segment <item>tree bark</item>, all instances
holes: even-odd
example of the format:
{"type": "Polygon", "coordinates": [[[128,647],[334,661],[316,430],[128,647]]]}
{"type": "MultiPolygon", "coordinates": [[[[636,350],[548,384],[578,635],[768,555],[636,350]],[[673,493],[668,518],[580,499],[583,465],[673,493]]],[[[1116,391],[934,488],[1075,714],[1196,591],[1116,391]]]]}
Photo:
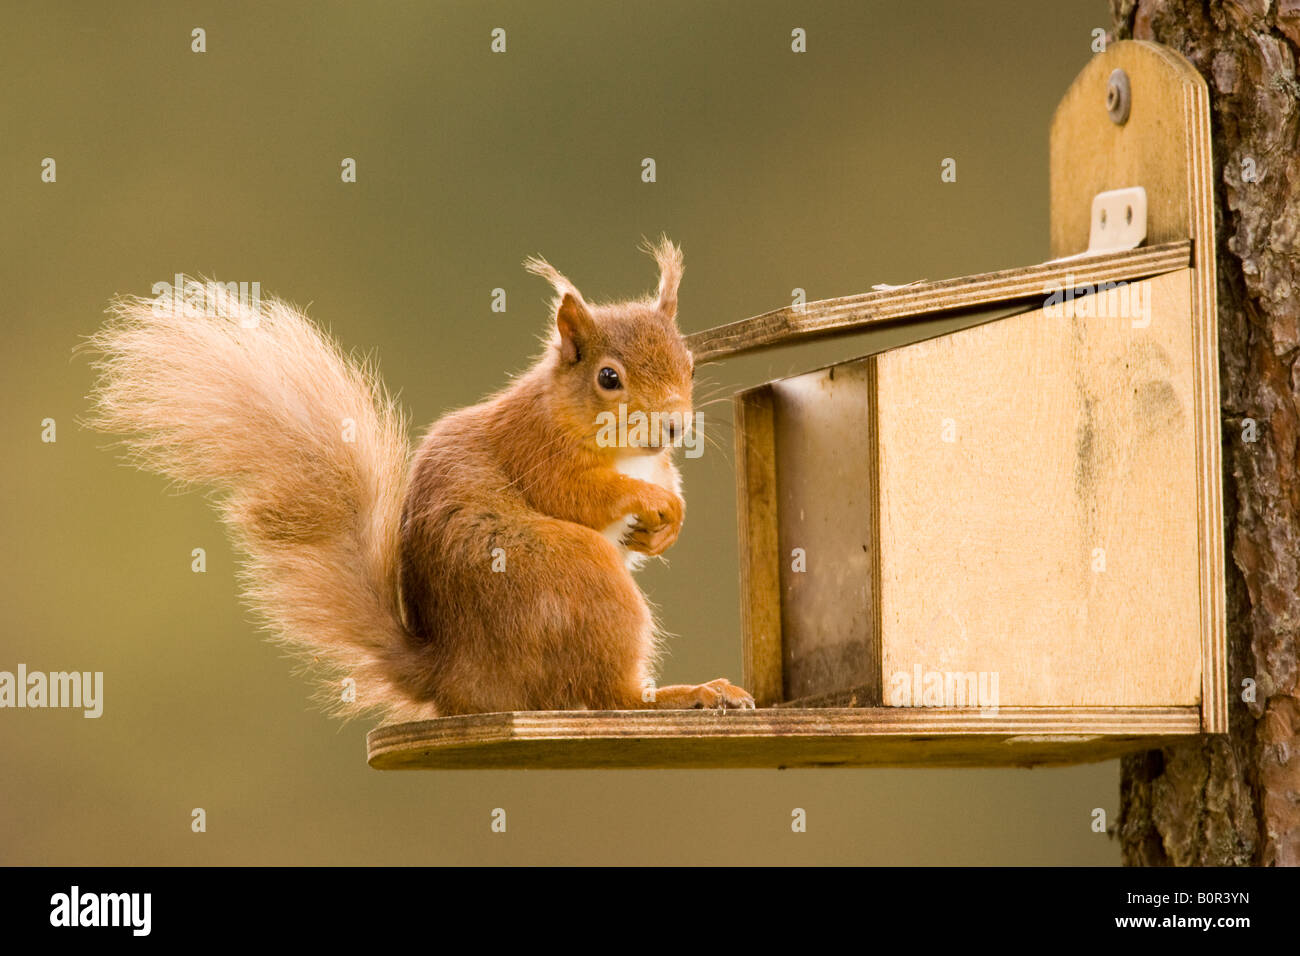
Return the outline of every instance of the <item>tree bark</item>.
{"type": "Polygon", "coordinates": [[[1300,0],[1110,0],[1117,38],[1155,41],[1181,52],[1204,75],[1210,90],[1214,167],[1225,514],[1230,734],[1126,758],[1122,763],[1120,835],[1126,865],[1300,865],[1300,460],[1300,141],[1300,88],[1296,76],[1296,54],[1300,44],[1300,0]]]}

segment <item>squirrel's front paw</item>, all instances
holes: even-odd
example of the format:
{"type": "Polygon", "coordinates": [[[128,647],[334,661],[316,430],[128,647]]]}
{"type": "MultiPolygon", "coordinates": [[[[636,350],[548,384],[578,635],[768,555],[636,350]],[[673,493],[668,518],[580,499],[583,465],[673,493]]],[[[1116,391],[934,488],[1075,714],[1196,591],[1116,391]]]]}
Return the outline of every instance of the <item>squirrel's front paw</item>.
{"type": "Polygon", "coordinates": [[[684,518],[684,503],[680,497],[665,490],[661,498],[653,507],[647,508],[635,514],[631,525],[623,540],[626,547],[631,550],[653,556],[661,554],[673,544],[679,535],[684,518]]]}
{"type": "Polygon", "coordinates": [[[638,515],[622,541],[629,550],[653,556],[660,555],[674,543],[680,532],[680,524],[675,525],[660,523],[654,526],[648,525],[642,517],[638,515]]]}

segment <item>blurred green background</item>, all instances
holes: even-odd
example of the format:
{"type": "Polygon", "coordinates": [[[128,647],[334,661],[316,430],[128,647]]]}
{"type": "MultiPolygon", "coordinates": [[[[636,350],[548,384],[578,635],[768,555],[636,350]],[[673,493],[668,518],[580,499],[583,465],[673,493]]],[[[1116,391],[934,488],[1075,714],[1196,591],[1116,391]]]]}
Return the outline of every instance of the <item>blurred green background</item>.
{"type": "MultiPolygon", "coordinates": [[[[91,721],[72,711],[0,710],[0,862],[11,864],[647,863],[738,864],[1118,864],[1117,843],[1090,830],[1093,808],[1117,812],[1117,763],[1048,770],[917,770],[376,773],[365,766],[363,724],[336,725],[308,708],[308,685],[256,631],[237,600],[230,547],[200,495],[169,495],[162,481],[124,467],[103,438],[76,425],[93,377],[73,347],[97,326],[113,293],[141,292],[181,271],[246,282],[304,305],[348,347],[374,354],[419,426],[496,388],[534,356],[550,291],[519,267],[526,254],[543,253],[595,300],[643,294],[654,285],[653,262],[635,250],[640,237],[666,231],[686,252],[680,323],[689,332],[787,305],[796,286],[811,299],[1040,261],[1047,257],[1047,128],[1057,101],[1091,54],[1091,30],[1110,26],[1105,2],[708,2],[602,3],[8,3],[0,36],[4,445],[0,669],[105,671],[104,716],[91,721]],[[492,808],[508,810],[508,833],[489,832],[492,808]],[[791,808],[808,811],[807,833],[790,833],[791,808]],[[507,29],[507,53],[489,52],[492,28],[507,29]],[[940,183],[942,158],[957,159],[958,182],[940,183]],[[342,158],[356,158],[358,182],[340,182],[342,158]],[[206,29],[207,53],[190,52],[192,28],[206,29]],[[806,29],[808,53],[790,52],[793,28],[806,29]],[[207,833],[191,833],[192,808],[207,810],[207,833]],[[494,287],[507,290],[508,312],[489,311],[494,287]],[[43,158],[57,160],[57,183],[40,182],[43,158]],[[641,182],[642,158],[656,159],[658,182],[641,182]],[[57,443],[39,440],[44,418],[57,419],[57,443]],[[190,571],[195,547],[207,549],[207,573],[190,571]]],[[[683,464],[690,518],[668,565],[650,566],[640,577],[674,639],[663,683],[741,676],[735,514],[728,405],[709,405],[706,426],[726,449],[683,464]]],[[[861,353],[864,343],[851,338],[702,369],[704,398],[861,353]]]]}

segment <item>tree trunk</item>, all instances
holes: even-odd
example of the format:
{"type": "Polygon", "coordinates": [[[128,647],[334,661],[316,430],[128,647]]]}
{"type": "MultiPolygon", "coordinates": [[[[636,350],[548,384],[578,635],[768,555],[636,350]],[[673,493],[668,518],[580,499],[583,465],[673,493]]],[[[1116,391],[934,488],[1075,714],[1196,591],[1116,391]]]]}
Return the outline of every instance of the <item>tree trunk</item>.
{"type": "Polygon", "coordinates": [[[1300,247],[1300,89],[1296,76],[1296,53],[1300,43],[1300,0],[1110,0],[1117,37],[1156,41],[1184,54],[1204,76],[1210,91],[1214,165],[1226,543],[1230,734],[1126,758],[1122,764],[1120,834],[1126,865],[1300,865],[1300,460],[1300,247]]]}

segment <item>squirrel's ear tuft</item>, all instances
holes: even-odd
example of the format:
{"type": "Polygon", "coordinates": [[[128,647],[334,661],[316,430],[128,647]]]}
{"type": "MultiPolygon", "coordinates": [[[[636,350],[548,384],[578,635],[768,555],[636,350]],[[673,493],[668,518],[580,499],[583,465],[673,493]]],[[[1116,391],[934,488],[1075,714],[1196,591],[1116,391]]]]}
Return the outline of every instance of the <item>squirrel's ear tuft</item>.
{"type": "Polygon", "coordinates": [[[559,333],[561,354],[565,362],[572,363],[580,360],[586,339],[594,323],[586,303],[576,286],[545,260],[534,256],[524,260],[524,267],[529,272],[547,279],[556,293],[554,303],[556,327],[559,333]]]}
{"type": "Polygon", "coordinates": [[[577,292],[576,287],[547,261],[539,256],[530,256],[524,260],[523,264],[526,271],[545,278],[560,296],[567,291],[577,292]]]}
{"type": "Polygon", "coordinates": [[[657,308],[670,319],[676,319],[678,288],[682,277],[683,267],[683,257],[681,249],[663,234],[655,244],[643,239],[642,249],[655,258],[660,271],[658,290],[657,308]]]}

